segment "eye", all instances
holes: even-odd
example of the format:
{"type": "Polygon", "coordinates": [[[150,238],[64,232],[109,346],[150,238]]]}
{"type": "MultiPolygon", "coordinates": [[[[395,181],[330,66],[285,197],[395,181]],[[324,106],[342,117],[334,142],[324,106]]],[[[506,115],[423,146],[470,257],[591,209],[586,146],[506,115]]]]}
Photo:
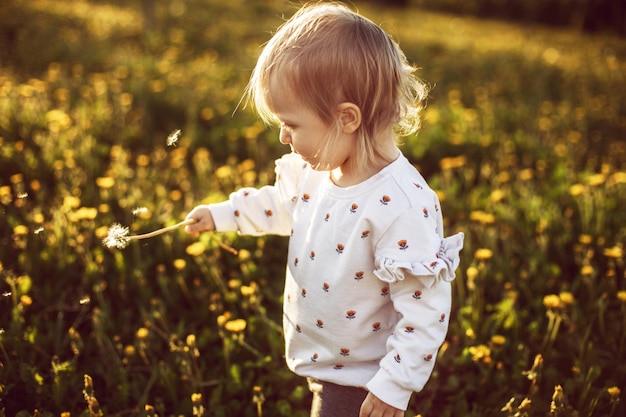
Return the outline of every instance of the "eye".
{"type": "Polygon", "coordinates": [[[280,127],[282,128],[280,129],[285,129],[290,131],[294,129],[295,127],[295,126],[289,123],[281,122],[280,127]]]}

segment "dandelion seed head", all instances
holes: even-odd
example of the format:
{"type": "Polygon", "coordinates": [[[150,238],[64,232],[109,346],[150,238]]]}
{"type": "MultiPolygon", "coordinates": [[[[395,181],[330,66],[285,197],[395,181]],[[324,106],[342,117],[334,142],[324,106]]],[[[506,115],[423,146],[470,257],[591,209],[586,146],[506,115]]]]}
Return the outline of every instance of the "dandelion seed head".
{"type": "Polygon", "coordinates": [[[180,129],[178,129],[169,134],[166,141],[167,146],[175,146],[177,141],[178,141],[182,133],[180,129]]]}
{"type": "Polygon", "coordinates": [[[114,223],[109,229],[107,236],[103,239],[103,243],[106,247],[111,248],[123,249],[128,245],[129,241],[129,228],[125,227],[118,223],[114,223]]]}
{"type": "Polygon", "coordinates": [[[44,228],[42,227],[37,228],[34,232],[34,234],[39,234],[43,232],[44,230],[44,228]]]}
{"type": "Polygon", "coordinates": [[[28,197],[28,193],[26,192],[21,192],[17,193],[17,198],[20,199],[24,199],[28,197]]]}
{"type": "Polygon", "coordinates": [[[133,209],[132,213],[133,215],[137,215],[142,214],[147,212],[149,210],[145,207],[138,207],[134,209],[133,209]]]}

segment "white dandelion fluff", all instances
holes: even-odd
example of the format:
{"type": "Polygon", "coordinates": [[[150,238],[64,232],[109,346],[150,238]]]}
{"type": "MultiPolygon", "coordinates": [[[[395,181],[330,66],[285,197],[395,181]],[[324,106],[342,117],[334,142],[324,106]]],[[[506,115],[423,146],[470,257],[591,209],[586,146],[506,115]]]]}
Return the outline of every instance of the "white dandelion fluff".
{"type": "Polygon", "coordinates": [[[167,146],[175,146],[177,141],[180,139],[181,133],[182,133],[180,129],[177,129],[168,135],[166,142],[167,146]]]}
{"type": "Polygon", "coordinates": [[[144,214],[148,212],[148,209],[145,207],[138,207],[134,209],[133,208],[132,213],[133,215],[137,215],[144,214]]]}
{"type": "Polygon", "coordinates": [[[111,248],[123,249],[127,246],[130,240],[129,233],[129,228],[125,227],[118,223],[114,223],[109,229],[107,235],[103,240],[103,243],[106,247],[111,248]]]}

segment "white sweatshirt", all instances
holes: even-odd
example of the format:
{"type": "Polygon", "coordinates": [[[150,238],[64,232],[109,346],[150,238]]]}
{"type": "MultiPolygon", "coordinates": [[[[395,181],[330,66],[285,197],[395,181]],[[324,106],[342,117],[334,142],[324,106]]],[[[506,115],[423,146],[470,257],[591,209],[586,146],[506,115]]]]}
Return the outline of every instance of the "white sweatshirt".
{"type": "Polygon", "coordinates": [[[293,152],[276,160],[276,184],[258,189],[245,188],[231,194],[229,201],[210,206],[218,231],[236,231],[249,235],[269,234],[290,235],[284,299],[284,324],[287,364],[296,374],[342,385],[363,387],[388,404],[400,409],[406,409],[412,393],[422,389],[432,372],[437,352],[446,337],[451,304],[451,288],[463,243],[463,233],[444,239],[442,219],[438,198],[415,168],[402,156],[363,183],[345,189],[334,185],[326,172],[314,170],[293,152]]]}

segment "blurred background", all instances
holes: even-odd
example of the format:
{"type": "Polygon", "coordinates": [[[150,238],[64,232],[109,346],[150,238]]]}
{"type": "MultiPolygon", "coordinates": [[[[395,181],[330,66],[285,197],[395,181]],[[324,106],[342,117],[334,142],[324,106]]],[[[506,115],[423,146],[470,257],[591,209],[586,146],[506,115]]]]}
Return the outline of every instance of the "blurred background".
{"type": "MultiPolygon", "coordinates": [[[[263,44],[300,3],[290,1],[216,0],[1,0],[0,5],[0,416],[309,416],[310,395],[304,382],[284,366],[281,304],[286,248],[286,238],[206,234],[196,240],[179,229],[117,249],[101,244],[112,224],[120,224],[134,235],[177,224],[196,204],[221,201],[237,188],[273,183],[274,160],[288,150],[278,143],[277,130],[263,125],[249,108],[237,105],[263,44]]],[[[436,369],[424,391],[415,395],[405,416],[623,416],[626,381],[626,281],[623,249],[626,242],[626,10],[624,0],[373,0],[350,2],[350,6],[383,27],[400,45],[431,89],[421,131],[402,140],[402,149],[440,195],[448,235],[463,230],[467,238],[453,291],[454,303],[449,335],[438,356],[436,369]]]]}

